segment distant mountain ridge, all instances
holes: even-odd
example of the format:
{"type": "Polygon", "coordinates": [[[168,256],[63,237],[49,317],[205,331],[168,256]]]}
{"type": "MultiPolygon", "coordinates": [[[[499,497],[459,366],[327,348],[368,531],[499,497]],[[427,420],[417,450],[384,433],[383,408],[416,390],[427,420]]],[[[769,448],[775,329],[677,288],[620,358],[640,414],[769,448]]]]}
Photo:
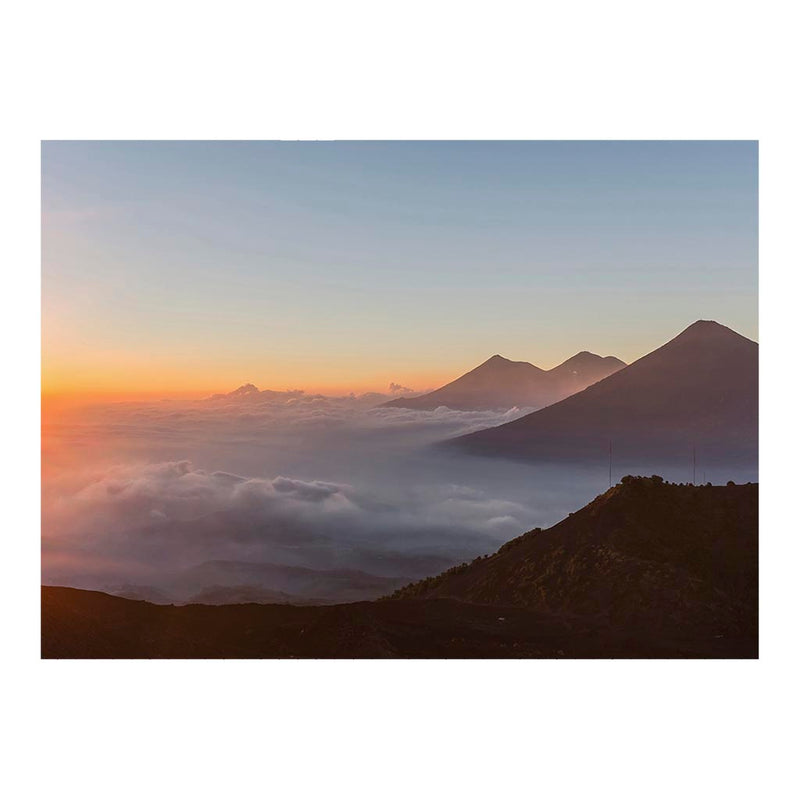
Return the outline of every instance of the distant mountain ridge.
{"type": "Polygon", "coordinates": [[[370,408],[396,395],[399,388],[397,384],[391,383],[389,392],[368,392],[360,394],[350,393],[346,395],[326,395],[319,393],[309,393],[301,389],[276,390],[268,389],[260,389],[252,383],[246,383],[229,392],[213,394],[203,399],[205,403],[220,404],[253,405],[283,403],[313,403],[319,401],[347,404],[370,408]]]}
{"type": "Polygon", "coordinates": [[[610,446],[619,463],[647,463],[688,462],[693,451],[705,462],[745,466],[758,462],[758,344],[715,322],[700,320],[661,347],[602,380],[554,404],[506,424],[450,440],[450,444],[476,454],[544,461],[603,461],[608,459],[610,446]]]}
{"type": "Polygon", "coordinates": [[[324,604],[372,599],[387,591],[403,584],[404,579],[400,577],[390,578],[374,575],[357,569],[319,569],[262,562],[208,561],[185,570],[175,582],[177,591],[181,591],[192,602],[207,602],[222,603],[235,602],[234,597],[247,597],[249,602],[296,602],[324,604]],[[283,596],[284,600],[270,599],[271,593],[283,596]],[[263,593],[263,599],[258,599],[259,593],[263,593]]]}
{"type": "Polygon", "coordinates": [[[385,402],[381,407],[393,407],[429,410],[444,406],[457,410],[481,410],[506,409],[511,407],[536,408],[548,405],[586,387],[624,367],[625,363],[613,356],[603,357],[583,351],[550,370],[544,370],[528,362],[515,362],[496,354],[472,370],[442,387],[426,394],[410,398],[402,397],[385,402]]]}
{"type": "Polygon", "coordinates": [[[264,562],[251,562],[218,560],[203,562],[170,574],[161,574],[157,580],[157,585],[105,584],[97,580],[81,580],[79,584],[87,585],[116,596],[159,604],[172,604],[181,605],[193,603],[226,604],[242,602],[309,604],[321,605],[374,599],[408,583],[412,578],[402,576],[390,577],[372,574],[358,569],[320,569],[264,562]]]}

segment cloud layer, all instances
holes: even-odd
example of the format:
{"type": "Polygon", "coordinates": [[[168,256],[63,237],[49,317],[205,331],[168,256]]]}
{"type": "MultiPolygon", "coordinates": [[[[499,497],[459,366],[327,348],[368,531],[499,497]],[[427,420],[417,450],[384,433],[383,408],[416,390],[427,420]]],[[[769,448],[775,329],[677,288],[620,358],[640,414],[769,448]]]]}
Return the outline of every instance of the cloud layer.
{"type": "Polygon", "coordinates": [[[43,507],[43,568],[45,581],[101,586],[105,582],[132,580],[163,586],[176,571],[214,560],[270,562],[318,569],[351,568],[387,576],[420,577],[485,552],[535,525],[549,524],[602,489],[603,477],[572,472],[568,480],[511,462],[494,462],[441,452],[429,445],[443,438],[505,422],[526,412],[522,408],[499,412],[422,411],[374,407],[373,397],[326,397],[298,392],[262,392],[246,386],[234,393],[189,403],[119,403],[79,410],[46,425],[43,507]]]}

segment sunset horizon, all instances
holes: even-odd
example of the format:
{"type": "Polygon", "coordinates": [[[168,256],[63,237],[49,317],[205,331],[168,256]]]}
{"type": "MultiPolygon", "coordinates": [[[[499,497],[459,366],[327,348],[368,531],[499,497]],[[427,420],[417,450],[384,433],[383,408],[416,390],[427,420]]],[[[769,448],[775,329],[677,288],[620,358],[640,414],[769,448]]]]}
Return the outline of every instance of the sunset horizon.
{"type": "MultiPolygon", "coordinates": [[[[84,398],[93,401],[101,400],[150,399],[160,396],[175,398],[201,398],[220,393],[225,393],[247,384],[274,391],[296,391],[332,395],[387,393],[393,384],[404,387],[408,392],[419,393],[429,391],[448,382],[496,354],[511,361],[531,363],[545,370],[552,369],[580,352],[591,352],[602,357],[609,356],[620,357],[615,353],[598,351],[588,346],[552,361],[546,361],[529,356],[514,357],[498,351],[472,358],[465,353],[456,365],[446,370],[414,375],[393,373],[389,376],[375,376],[360,383],[346,378],[340,383],[322,383],[312,374],[292,380],[261,372],[261,377],[248,375],[231,375],[228,380],[218,377],[202,383],[188,378],[178,383],[174,372],[180,373],[180,365],[174,364],[174,371],[165,370],[170,377],[160,380],[153,377],[152,372],[142,368],[142,382],[134,382],[128,373],[119,383],[110,383],[107,372],[99,371],[97,379],[85,378],[76,380],[74,375],[58,383],[42,369],[42,396],[48,400],[84,398]]],[[[634,356],[627,352],[624,361],[631,363],[647,353],[649,349],[643,349],[634,356]]],[[[673,331],[675,336],[691,323],[673,331]]],[[[757,335],[747,336],[757,342],[757,335]]],[[[712,320],[729,327],[724,321],[712,320]]]]}
{"type": "Polygon", "coordinates": [[[201,393],[227,391],[247,381],[268,389],[298,388],[323,393],[383,391],[392,382],[420,391],[443,384],[495,353],[550,369],[581,350],[633,361],[697,319],[713,319],[757,339],[756,277],[751,268],[757,249],[757,147],[751,142],[410,142],[43,142],[42,225],[43,289],[43,391],[48,394],[201,393]]]}

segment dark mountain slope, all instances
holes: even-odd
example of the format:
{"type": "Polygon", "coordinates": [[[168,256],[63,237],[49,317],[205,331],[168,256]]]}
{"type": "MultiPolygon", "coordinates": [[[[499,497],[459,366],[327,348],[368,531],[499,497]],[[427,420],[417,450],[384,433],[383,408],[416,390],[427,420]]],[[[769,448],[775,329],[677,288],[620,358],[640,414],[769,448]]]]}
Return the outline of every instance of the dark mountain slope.
{"type": "Polygon", "coordinates": [[[544,614],[599,615],[616,628],[632,631],[646,629],[703,636],[756,636],[758,584],[758,485],[700,486],[666,484],[659,478],[627,478],[585,507],[549,529],[533,531],[507,543],[497,553],[396,591],[394,599],[445,598],[484,604],[521,606],[544,614]]]}
{"type": "Polygon", "coordinates": [[[757,461],[758,429],[758,344],[715,322],[698,321],[668,343],[625,368],[566,399],[507,424],[454,439],[451,444],[474,453],[536,460],[607,461],[611,441],[616,463],[663,463],[688,460],[693,446],[704,463],[753,464],[757,461]]]}
{"type": "Polygon", "coordinates": [[[569,359],[559,366],[547,371],[527,362],[515,362],[496,355],[461,377],[432,392],[414,398],[397,398],[386,403],[382,406],[418,409],[434,409],[440,406],[461,410],[507,409],[513,407],[541,407],[582,389],[625,366],[623,362],[613,357],[604,358],[584,351],[569,359]]]}

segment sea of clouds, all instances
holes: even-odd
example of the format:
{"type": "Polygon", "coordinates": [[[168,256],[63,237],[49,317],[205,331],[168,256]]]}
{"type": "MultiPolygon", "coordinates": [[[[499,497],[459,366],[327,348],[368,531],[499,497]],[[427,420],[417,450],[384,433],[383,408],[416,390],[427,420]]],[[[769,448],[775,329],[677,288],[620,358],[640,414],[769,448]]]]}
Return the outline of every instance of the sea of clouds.
{"type": "Polygon", "coordinates": [[[49,415],[43,431],[43,582],[98,588],[129,582],[167,587],[173,575],[207,561],[266,562],[323,570],[347,568],[384,576],[420,577],[497,548],[501,543],[533,527],[550,525],[607,488],[607,476],[602,470],[524,465],[509,461],[479,458],[436,447],[440,440],[510,421],[530,411],[525,409],[467,412],[440,407],[433,412],[379,407],[384,395],[328,397],[297,392],[262,392],[248,385],[233,393],[200,400],[97,404],[49,415]]]}

